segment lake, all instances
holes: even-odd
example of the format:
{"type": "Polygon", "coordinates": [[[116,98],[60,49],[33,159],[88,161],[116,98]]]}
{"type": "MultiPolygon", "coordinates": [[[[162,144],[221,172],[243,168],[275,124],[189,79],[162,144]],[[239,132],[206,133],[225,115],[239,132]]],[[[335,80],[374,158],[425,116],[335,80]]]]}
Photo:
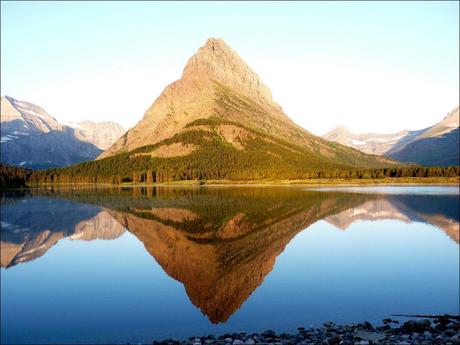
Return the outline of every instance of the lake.
{"type": "Polygon", "coordinates": [[[363,187],[311,189],[292,187],[173,187],[106,188],[51,188],[1,193],[1,343],[104,343],[151,342],[156,339],[175,338],[240,331],[255,332],[271,329],[278,331],[294,331],[298,326],[317,327],[328,321],[343,323],[368,321],[379,325],[383,318],[402,313],[459,314],[459,195],[457,187],[363,187]]]}

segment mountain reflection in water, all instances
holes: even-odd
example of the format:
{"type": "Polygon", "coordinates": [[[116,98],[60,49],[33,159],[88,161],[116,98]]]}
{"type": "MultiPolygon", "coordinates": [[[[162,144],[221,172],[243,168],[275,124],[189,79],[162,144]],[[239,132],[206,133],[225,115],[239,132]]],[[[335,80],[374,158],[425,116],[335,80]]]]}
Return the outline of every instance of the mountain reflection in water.
{"type": "Polygon", "coordinates": [[[128,230],[142,242],[149,253],[168,275],[182,283],[192,303],[197,307],[214,323],[225,322],[248,298],[272,270],[277,257],[297,234],[319,220],[324,220],[345,231],[354,221],[391,219],[406,222],[421,222],[431,224],[445,233],[455,242],[459,243],[459,206],[458,195],[395,195],[308,191],[292,187],[262,188],[211,188],[141,187],[143,188],[93,189],[66,189],[36,190],[3,194],[1,201],[1,266],[7,268],[39,258],[51,247],[63,238],[74,240],[116,239],[128,230]]]}

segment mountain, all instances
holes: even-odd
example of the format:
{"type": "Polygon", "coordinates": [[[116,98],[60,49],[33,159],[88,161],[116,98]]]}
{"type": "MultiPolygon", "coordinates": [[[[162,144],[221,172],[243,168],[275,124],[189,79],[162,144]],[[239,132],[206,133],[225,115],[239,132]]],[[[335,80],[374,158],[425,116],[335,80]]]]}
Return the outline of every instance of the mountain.
{"type": "Polygon", "coordinates": [[[117,140],[124,134],[126,130],[122,126],[115,122],[109,121],[100,122],[86,121],[79,122],[73,122],[66,124],[73,128],[77,129],[76,134],[77,137],[82,140],[90,143],[103,150],[107,149],[117,140]]]}
{"type": "Polygon", "coordinates": [[[119,125],[112,123],[105,123],[97,124],[89,121],[78,124],[79,128],[62,124],[52,117],[42,108],[32,103],[17,100],[11,97],[6,96],[1,98],[1,163],[32,168],[40,168],[66,166],[96,158],[103,150],[112,143],[122,134],[123,130],[119,125]]]}
{"type": "Polygon", "coordinates": [[[6,96],[1,98],[1,163],[32,168],[39,168],[64,166],[93,159],[102,151],[92,144],[77,138],[76,130],[60,123],[39,106],[6,96]]]}
{"type": "Polygon", "coordinates": [[[363,152],[371,154],[383,155],[396,160],[404,162],[435,166],[455,165],[459,165],[459,109],[458,107],[453,110],[440,122],[430,127],[419,130],[410,131],[406,130],[400,132],[389,134],[379,134],[375,133],[357,134],[353,133],[344,126],[340,126],[333,130],[323,135],[323,138],[329,140],[354,148],[363,152]]]}
{"type": "MultiPolygon", "coordinates": [[[[301,171],[323,167],[353,166],[358,167],[374,167],[390,164],[394,162],[382,157],[369,155],[323,139],[312,134],[295,124],[273,100],[269,89],[239,56],[220,39],[210,39],[188,61],[180,79],[167,86],[138,123],[102,154],[97,159],[113,158],[111,162],[115,165],[122,160],[142,157],[150,159],[138,164],[142,166],[150,164],[153,171],[168,164],[169,171],[184,171],[183,165],[195,167],[198,175],[202,170],[202,166],[212,165],[225,174],[229,169],[238,168],[238,172],[252,170],[251,174],[261,176],[265,170],[277,170],[281,175],[291,171],[297,174],[301,171]],[[123,158],[115,158],[119,154],[127,154],[123,158]],[[156,158],[154,164],[150,161],[156,158]]],[[[93,164],[87,169],[99,169],[102,164],[93,164]]]]}
{"type": "Polygon", "coordinates": [[[432,165],[436,166],[449,165],[459,165],[459,108],[457,107],[446,116],[442,121],[431,127],[419,135],[413,140],[403,145],[391,148],[386,154],[388,157],[405,162],[415,162],[424,165],[432,165]]]}
{"type": "Polygon", "coordinates": [[[354,148],[363,152],[370,154],[382,155],[396,145],[400,145],[401,140],[405,142],[412,140],[425,130],[417,131],[411,131],[405,130],[400,132],[389,134],[370,133],[360,134],[356,134],[352,132],[345,126],[341,125],[333,130],[323,135],[323,138],[332,141],[337,142],[343,145],[354,148]]]}

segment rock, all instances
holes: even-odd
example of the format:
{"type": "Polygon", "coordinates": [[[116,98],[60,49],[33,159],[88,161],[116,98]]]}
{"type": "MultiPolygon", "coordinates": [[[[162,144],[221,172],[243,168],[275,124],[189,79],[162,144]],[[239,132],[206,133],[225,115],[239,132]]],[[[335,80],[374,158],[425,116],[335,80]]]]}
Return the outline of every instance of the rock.
{"type": "Polygon", "coordinates": [[[429,341],[430,340],[432,340],[432,336],[431,332],[427,331],[426,330],[423,334],[424,338],[429,341]]]}
{"type": "Polygon", "coordinates": [[[443,323],[439,323],[434,327],[437,331],[442,332],[444,332],[446,329],[447,331],[447,329],[446,325],[442,324],[443,323]]]}
{"type": "Polygon", "coordinates": [[[371,332],[363,330],[359,330],[354,333],[354,336],[361,339],[375,342],[379,342],[381,340],[385,339],[385,334],[381,333],[371,332]]]}
{"type": "Polygon", "coordinates": [[[386,331],[391,329],[391,326],[388,324],[383,325],[385,326],[377,327],[378,332],[379,331],[386,331]]]}
{"type": "Polygon", "coordinates": [[[369,341],[363,340],[362,340],[358,342],[355,342],[355,345],[369,345],[369,341]]]}
{"type": "Polygon", "coordinates": [[[365,329],[363,327],[369,328],[371,326],[364,324],[358,324],[341,326],[333,325],[326,323],[329,328],[316,329],[312,328],[306,329],[302,327],[298,328],[299,332],[291,334],[285,332],[278,334],[271,330],[268,330],[262,333],[256,333],[246,334],[246,332],[226,334],[219,336],[217,341],[214,336],[200,337],[191,337],[188,341],[178,342],[171,339],[160,342],[153,342],[153,345],[227,345],[374,345],[378,344],[387,345],[460,345],[460,335],[458,332],[458,324],[455,320],[447,324],[439,322],[435,323],[438,326],[448,327],[446,331],[439,332],[432,328],[429,320],[407,321],[400,327],[386,327],[385,332],[379,331],[382,327],[371,330],[365,329]],[[413,329],[419,329],[422,328],[427,328],[423,332],[413,329]]]}
{"type": "Polygon", "coordinates": [[[450,320],[448,318],[444,317],[440,317],[438,320],[439,323],[446,325],[450,323],[450,320]]]}
{"type": "Polygon", "coordinates": [[[457,334],[451,337],[450,340],[453,344],[457,345],[460,344],[460,336],[457,332],[457,334]]]}
{"type": "Polygon", "coordinates": [[[337,336],[327,339],[327,343],[330,345],[336,345],[340,344],[341,340],[341,337],[340,336],[337,336]]]}
{"type": "Polygon", "coordinates": [[[373,325],[369,322],[365,321],[361,326],[363,329],[368,330],[374,330],[374,329],[373,325]]]}
{"type": "Polygon", "coordinates": [[[424,320],[419,320],[416,322],[419,329],[420,330],[425,330],[431,327],[431,321],[427,319],[422,319],[424,320]]]}
{"type": "MultiPolygon", "coordinates": [[[[411,320],[404,323],[402,327],[404,331],[411,332],[417,332],[422,333],[426,330],[430,329],[431,328],[431,324],[430,320],[424,319],[425,320],[421,320],[415,321],[411,320]]],[[[440,330],[444,331],[446,327],[445,325],[439,324],[434,328],[440,327],[440,330]]]]}

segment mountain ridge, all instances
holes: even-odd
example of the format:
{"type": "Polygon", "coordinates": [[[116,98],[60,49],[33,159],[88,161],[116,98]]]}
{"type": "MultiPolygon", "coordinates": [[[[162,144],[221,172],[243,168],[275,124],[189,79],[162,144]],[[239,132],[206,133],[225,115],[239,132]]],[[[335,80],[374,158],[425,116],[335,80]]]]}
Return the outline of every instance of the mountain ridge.
{"type": "Polygon", "coordinates": [[[9,96],[1,96],[1,163],[30,168],[41,168],[65,166],[93,159],[102,152],[101,148],[106,148],[121,135],[124,129],[114,122],[102,123],[97,123],[90,121],[85,121],[78,124],[63,124],[47,113],[42,107],[26,101],[21,101],[9,96]]]}
{"type": "Polygon", "coordinates": [[[335,141],[347,146],[352,147],[363,152],[381,155],[397,160],[408,163],[416,163],[424,165],[459,165],[458,137],[459,121],[459,108],[457,107],[450,112],[439,122],[431,126],[418,130],[404,130],[399,132],[387,134],[375,133],[367,133],[357,134],[349,130],[342,125],[324,134],[322,137],[328,140],[335,141]]]}

